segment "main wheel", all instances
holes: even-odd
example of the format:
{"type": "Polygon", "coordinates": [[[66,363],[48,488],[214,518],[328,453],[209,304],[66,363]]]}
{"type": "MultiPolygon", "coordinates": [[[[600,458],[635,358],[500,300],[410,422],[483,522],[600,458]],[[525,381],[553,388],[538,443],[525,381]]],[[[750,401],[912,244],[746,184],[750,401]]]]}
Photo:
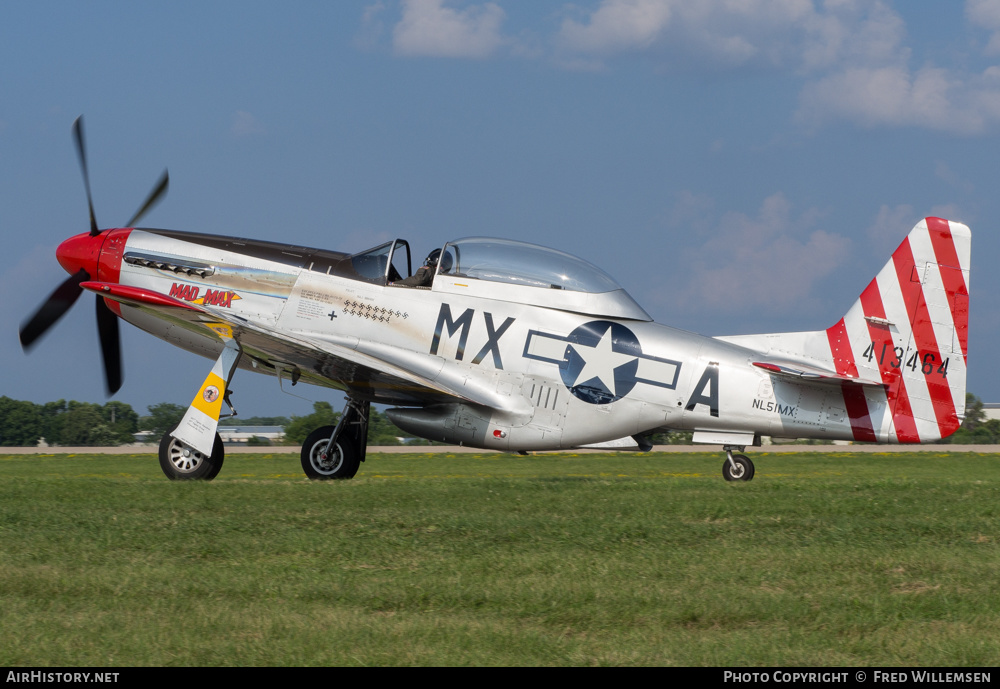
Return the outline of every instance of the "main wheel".
{"type": "Polygon", "coordinates": [[[731,466],[729,459],[725,459],[722,469],[724,478],[728,481],[749,481],[753,478],[755,471],[754,463],[745,455],[733,455],[733,460],[735,467],[731,466]]]}
{"type": "Polygon", "coordinates": [[[162,436],[159,448],[159,460],[162,471],[170,480],[211,480],[215,478],[222,468],[225,452],[221,436],[216,432],[212,453],[209,457],[170,435],[175,426],[162,436]]]}
{"type": "Polygon", "coordinates": [[[307,477],[313,480],[348,479],[354,477],[359,468],[360,460],[354,447],[342,440],[338,440],[334,451],[327,453],[327,447],[334,430],[334,426],[326,426],[313,431],[307,438],[302,447],[301,454],[301,465],[307,477]]]}

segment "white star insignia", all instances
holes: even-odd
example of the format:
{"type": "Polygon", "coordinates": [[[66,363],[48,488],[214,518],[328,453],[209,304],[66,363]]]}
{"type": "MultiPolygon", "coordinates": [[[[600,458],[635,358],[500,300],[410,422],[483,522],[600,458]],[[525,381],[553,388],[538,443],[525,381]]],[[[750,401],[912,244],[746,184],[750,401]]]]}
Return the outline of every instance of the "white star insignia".
{"type": "Polygon", "coordinates": [[[623,365],[633,362],[637,357],[616,352],[612,348],[613,335],[611,327],[608,327],[601,339],[593,348],[586,349],[577,344],[572,345],[584,359],[584,366],[571,387],[590,380],[596,378],[610,391],[616,395],[614,370],[623,365]],[[586,352],[586,356],[580,351],[582,348],[586,352]]]}

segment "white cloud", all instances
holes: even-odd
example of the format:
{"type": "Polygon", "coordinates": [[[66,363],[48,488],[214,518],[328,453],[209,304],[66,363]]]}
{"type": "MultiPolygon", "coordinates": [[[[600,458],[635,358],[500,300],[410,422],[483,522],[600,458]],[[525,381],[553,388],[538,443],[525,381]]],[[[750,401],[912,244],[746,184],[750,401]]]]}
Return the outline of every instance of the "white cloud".
{"type": "Polygon", "coordinates": [[[866,232],[870,243],[872,252],[880,255],[884,254],[888,255],[897,248],[899,244],[919,220],[912,206],[904,204],[891,207],[884,203],[866,232]]]}
{"type": "Polygon", "coordinates": [[[956,204],[941,204],[932,206],[927,215],[933,217],[937,217],[964,223],[965,224],[972,224],[974,219],[964,214],[956,204]]]}
{"type": "Polygon", "coordinates": [[[896,249],[917,223],[925,217],[937,217],[964,222],[960,209],[954,204],[937,205],[917,211],[911,205],[903,204],[892,207],[883,204],[866,232],[872,253],[888,255],[896,249]]]}
{"type": "Polygon", "coordinates": [[[974,191],[974,186],[972,182],[963,178],[956,172],[944,161],[937,161],[935,164],[935,176],[951,186],[965,193],[970,193],[974,191]]]}
{"type": "Polygon", "coordinates": [[[682,190],[676,196],[676,202],[666,215],[665,219],[669,226],[684,230],[684,234],[703,231],[706,226],[706,218],[710,216],[715,206],[715,200],[707,194],[697,194],[689,190],[682,190]]]}
{"type": "Polygon", "coordinates": [[[981,76],[966,76],[945,69],[928,67],[912,72],[903,65],[866,68],[862,67],[846,69],[805,85],[800,95],[799,121],[812,124],[821,124],[843,118],[866,127],[885,126],[913,126],[962,134],[978,134],[1000,121],[1000,85],[989,70],[981,76]]]}
{"type": "MultiPolygon", "coordinates": [[[[951,68],[930,63],[914,66],[903,17],[887,0],[596,0],[564,5],[557,13],[558,29],[545,37],[528,29],[513,37],[501,32],[506,16],[498,1],[401,0],[402,16],[392,29],[393,48],[397,55],[483,59],[497,54],[504,47],[505,55],[525,59],[549,59],[561,68],[579,71],[608,71],[622,55],[642,55],[664,71],[719,72],[750,69],[783,72],[801,85],[795,120],[805,127],[818,127],[842,120],[866,127],[913,127],[968,135],[981,134],[1000,124],[1000,65],[984,67],[979,74],[962,65],[951,68]]],[[[991,32],[986,54],[1000,54],[1000,0],[966,0],[965,11],[970,26],[991,32]]],[[[381,34],[386,5],[380,0],[365,9],[362,29],[371,44],[381,34]]]]}
{"type": "Polygon", "coordinates": [[[825,12],[817,11],[809,0],[640,0],[603,0],[594,11],[579,18],[565,18],[554,41],[564,60],[567,55],[588,55],[609,58],[618,53],[647,51],[655,55],[662,65],[668,68],[698,70],[750,65],[783,66],[798,69],[804,66],[830,63],[848,47],[863,45],[862,41],[852,41],[858,25],[856,3],[829,3],[825,12]]]}
{"type": "Polygon", "coordinates": [[[265,133],[265,129],[263,125],[255,116],[248,112],[244,111],[238,111],[234,114],[231,132],[234,136],[241,137],[265,133]]]}
{"type": "Polygon", "coordinates": [[[803,67],[808,71],[853,65],[892,64],[909,58],[909,51],[905,46],[905,24],[900,16],[888,6],[879,0],[865,0],[858,2],[828,3],[825,13],[817,13],[805,20],[807,34],[803,54],[803,67]]]}
{"type": "Polygon", "coordinates": [[[797,217],[793,217],[791,205],[783,194],[777,193],[764,200],[755,217],[733,212],[725,215],[710,231],[711,237],[701,245],[685,252],[684,264],[690,266],[679,279],[685,283],[672,285],[669,291],[691,311],[709,309],[724,312],[738,312],[748,309],[803,309],[815,302],[814,291],[820,282],[843,264],[850,254],[851,242],[847,237],[813,228],[819,213],[811,209],[797,217]]]}
{"type": "Polygon", "coordinates": [[[661,0],[604,0],[599,8],[584,23],[571,19],[564,20],[558,39],[564,47],[572,51],[588,53],[607,53],[648,47],[667,27],[673,14],[672,2],[661,0]]]}
{"type": "Polygon", "coordinates": [[[461,10],[445,6],[444,0],[403,0],[403,17],[393,30],[393,47],[397,54],[411,56],[428,56],[466,58],[484,58],[491,55],[505,43],[500,29],[506,14],[492,1],[479,5],[473,5],[461,10]]]}
{"type": "MultiPolygon", "coordinates": [[[[899,13],[883,0],[830,0],[822,4],[801,0],[603,0],[595,9],[564,20],[554,41],[561,65],[599,69],[620,53],[644,53],[669,69],[714,70],[750,67],[785,70],[803,80],[795,119],[802,125],[814,127],[845,120],[865,127],[915,127],[967,135],[979,134],[1000,123],[1000,67],[988,67],[981,75],[927,64],[912,68],[912,51],[906,43],[906,25],[899,13]]],[[[1000,54],[1000,0],[967,0],[965,13],[971,24],[992,32],[986,54],[1000,54]]]]}
{"type": "Polygon", "coordinates": [[[382,15],[385,11],[386,7],[382,0],[378,1],[366,7],[363,13],[361,23],[361,27],[359,32],[355,39],[355,45],[364,50],[369,50],[375,48],[384,30],[384,26],[382,20],[382,15]]]}
{"type": "Polygon", "coordinates": [[[970,22],[991,32],[990,38],[985,50],[985,54],[992,55],[1000,54],[1000,0],[967,0],[965,10],[966,16],[970,22]]]}
{"type": "MultiPolygon", "coordinates": [[[[846,120],[865,127],[908,126],[961,134],[979,134],[1000,121],[1000,70],[992,66],[980,74],[952,70],[930,64],[914,69],[910,66],[912,52],[905,44],[905,25],[896,13],[880,2],[875,2],[840,47],[839,55],[822,65],[815,65],[801,91],[796,119],[801,123],[816,126],[839,120],[846,120]]],[[[1000,1],[971,0],[966,7],[969,18],[983,26],[1000,28],[1000,1]]]]}

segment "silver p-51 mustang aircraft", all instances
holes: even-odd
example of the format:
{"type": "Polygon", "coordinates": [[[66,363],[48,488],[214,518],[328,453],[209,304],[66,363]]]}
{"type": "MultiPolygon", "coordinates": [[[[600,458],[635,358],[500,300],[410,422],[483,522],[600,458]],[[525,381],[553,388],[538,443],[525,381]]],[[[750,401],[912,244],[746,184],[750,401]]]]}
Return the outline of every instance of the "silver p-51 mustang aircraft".
{"type": "Polygon", "coordinates": [[[709,338],[658,324],[607,274],[583,260],[557,250],[510,240],[475,237],[448,242],[414,273],[408,243],[400,238],[356,255],[249,239],[133,227],[167,188],[166,175],[125,228],[99,230],[93,212],[80,121],[73,125],[90,207],[91,231],[69,238],[56,250],[59,263],[71,275],[21,328],[21,343],[27,348],[67,310],[83,290],[94,292],[109,393],[121,386],[118,317],[155,336],[216,362],[180,424],[164,435],[160,445],[160,465],[170,479],[212,479],[220,472],[224,451],[216,429],[232,377],[238,368],[345,391],[348,401],[338,425],[319,428],[304,443],[301,454],[303,470],[312,479],[352,478],[365,458],[370,403],[394,405],[386,414],[402,429],[428,439],[499,451],[555,450],[631,437],[644,450],[648,434],[670,429],[693,431],[693,442],[722,445],[726,480],[751,480],[755,465],[739,451],[760,444],[761,435],[889,443],[918,443],[943,438],[958,429],[965,410],[970,252],[970,231],[965,225],[933,217],[920,221],[849,310],[827,330],[709,338]]]}

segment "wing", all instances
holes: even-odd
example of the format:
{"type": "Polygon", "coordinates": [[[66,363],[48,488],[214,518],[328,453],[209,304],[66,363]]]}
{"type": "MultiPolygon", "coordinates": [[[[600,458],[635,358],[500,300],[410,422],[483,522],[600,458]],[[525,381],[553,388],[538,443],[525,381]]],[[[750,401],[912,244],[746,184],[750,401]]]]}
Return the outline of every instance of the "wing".
{"type": "Polygon", "coordinates": [[[443,370],[444,360],[438,357],[352,338],[329,335],[294,334],[247,320],[216,308],[182,301],[152,290],[118,284],[89,281],[81,283],[82,287],[128,308],[133,308],[187,330],[223,342],[222,335],[231,332],[244,354],[241,366],[291,379],[295,383],[301,379],[313,384],[345,390],[361,399],[388,404],[419,405],[460,401],[503,409],[505,400],[486,387],[443,370]]]}

